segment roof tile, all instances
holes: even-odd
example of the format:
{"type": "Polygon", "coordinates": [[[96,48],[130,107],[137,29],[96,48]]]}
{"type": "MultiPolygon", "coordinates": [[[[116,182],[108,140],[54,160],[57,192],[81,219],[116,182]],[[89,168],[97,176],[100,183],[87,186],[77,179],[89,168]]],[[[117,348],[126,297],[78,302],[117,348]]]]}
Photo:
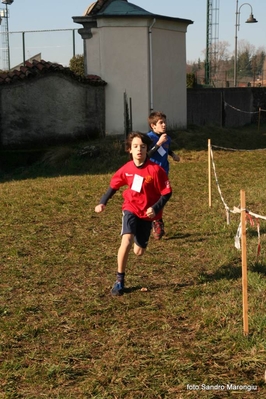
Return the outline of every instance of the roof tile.
{"type": "Polygon", "coordinates": [[[102,80],[99,76],[95,75],[88,75],[84,77],[76,74],[67,67],[65,67],[61,64],[49,62],[42,60],[41,61],[33,60],[32,62],[26,61],[24,66],[22,66],[18,69],[12,71],[0,73],[0,85],[11,84],[21,80],[22,81],[28,78],[39,77],[45,74],[50,73],[58,73],[69,76],[74,79],[87,84],[96,86],[101,86],[106,85],[106,82],[102,80]]]}

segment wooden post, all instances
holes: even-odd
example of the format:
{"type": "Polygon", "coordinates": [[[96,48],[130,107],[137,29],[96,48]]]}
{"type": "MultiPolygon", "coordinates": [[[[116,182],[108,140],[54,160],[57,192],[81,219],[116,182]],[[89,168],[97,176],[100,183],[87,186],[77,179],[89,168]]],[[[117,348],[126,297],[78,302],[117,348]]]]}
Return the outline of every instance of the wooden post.
{"type": "Polygon", "coordinates": [[[208,181],[209,197],[209,207],[213,206],[212,205],[211,194],[211,141],[212,140],[208,139],[208,181]]]}
{"type": "Polygon", "coordinates": [[[248,310],[247,287],[247,271],[246,238],[246,210],[245,191],[241,189],[240,193],[241,207],[241,232],[242,266],[242,288],[243,310],[243,329],[244,335],[248,335],[248,310]]]}
{"type": "Polygon", "coordinates": [[[230,210],[228,209],[226,209],[226,211],[227,225],[231,224],[230,223],[230,210]]]}

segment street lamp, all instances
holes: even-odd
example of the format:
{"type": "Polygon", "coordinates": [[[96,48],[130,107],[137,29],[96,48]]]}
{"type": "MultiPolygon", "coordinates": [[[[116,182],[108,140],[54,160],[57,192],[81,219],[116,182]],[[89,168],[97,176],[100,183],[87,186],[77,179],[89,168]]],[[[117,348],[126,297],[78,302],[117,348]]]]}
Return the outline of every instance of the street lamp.
{"type": "Polygon", "coordinates": [[[234,87],[238,86],[237,85],[237,31],[239,30],[240,26],[240,11],[243,5],[249,5],[251,9],[251,13],[249,17],[246,21],[246,23],[256,23],[258,22],[255,18],[254,19],[252,6],[248,3],[243,3],[238,9],[238,0],[236,0],[236,14],[235,33],[235,47],[234,66],[234,87]]]}
{"type": "Polygon", "coordinates": [[[8,63],[8,70],[10,70],[10,53],[9,36],[8,19],[9,18],[8,9],[8,5],[10,5],[12,4],[14,0],[1,0],[2,3],[6,5],[5,13],[6,23],[6,33],[7,45],[8,63]]]}

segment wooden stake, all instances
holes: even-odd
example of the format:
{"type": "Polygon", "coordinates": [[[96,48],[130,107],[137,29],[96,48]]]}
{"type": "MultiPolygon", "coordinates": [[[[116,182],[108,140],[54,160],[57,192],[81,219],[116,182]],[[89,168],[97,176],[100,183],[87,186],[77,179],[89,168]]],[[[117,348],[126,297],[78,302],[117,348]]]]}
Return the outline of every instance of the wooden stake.
{"type": "Polygon", "coordinates": [[[208,139],[208,181],[209,197],[209,207],[213,206],[212,205],[211,194],[211,141],[212,140],[208,139]]]}
{"type": "Polygon", "coordinates": [[[248,310],[247,287],[247,271],[246,238],[246,210],[245,191],[241,189],[240,193],[241,205],[241,232],[242,266],[242,288],[243,310],[243,329],[244,335],[248,335],[248,310]]]}
{"type": "Polygon", "coordinates": [[[230,223],[230,210],[228,209],[226,209],[226,211],[227,225],[231,224],[230,223]]]}

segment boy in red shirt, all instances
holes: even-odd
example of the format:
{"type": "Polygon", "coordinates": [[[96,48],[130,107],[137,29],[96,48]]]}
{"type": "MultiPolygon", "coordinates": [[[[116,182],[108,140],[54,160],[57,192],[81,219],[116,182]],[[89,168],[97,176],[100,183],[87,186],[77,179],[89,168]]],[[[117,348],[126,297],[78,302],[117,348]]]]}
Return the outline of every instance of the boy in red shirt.
{"type": "Polygon", "coordinates": [[[171,197],[172,191],[166,172],[158,165],[149,160],[147,156],[147,151],[151,143],[150,138],[145,134],[137,132],[133,132],[128,135],[126,142],[126,151],[130,153],[132,160],[128,162],[117,171],[113,176],[111,180],[109,189],[102,197],[99,204],[95,208],[95,212],[100,213],[104,210],[109,199],[123,186],[128,186],[123,193],[124,201],[122,207],[122,238],[120,247],[118,251],[117,262],[118,262],[117,279],[111,291],[112,295],[122,295],[124,292],[125,271],[130,250],[134,241],[134,253],[139,256],[143,255],[148,244],[152,226],[152,221],[162,218],[162,209],[171,197]]]}

